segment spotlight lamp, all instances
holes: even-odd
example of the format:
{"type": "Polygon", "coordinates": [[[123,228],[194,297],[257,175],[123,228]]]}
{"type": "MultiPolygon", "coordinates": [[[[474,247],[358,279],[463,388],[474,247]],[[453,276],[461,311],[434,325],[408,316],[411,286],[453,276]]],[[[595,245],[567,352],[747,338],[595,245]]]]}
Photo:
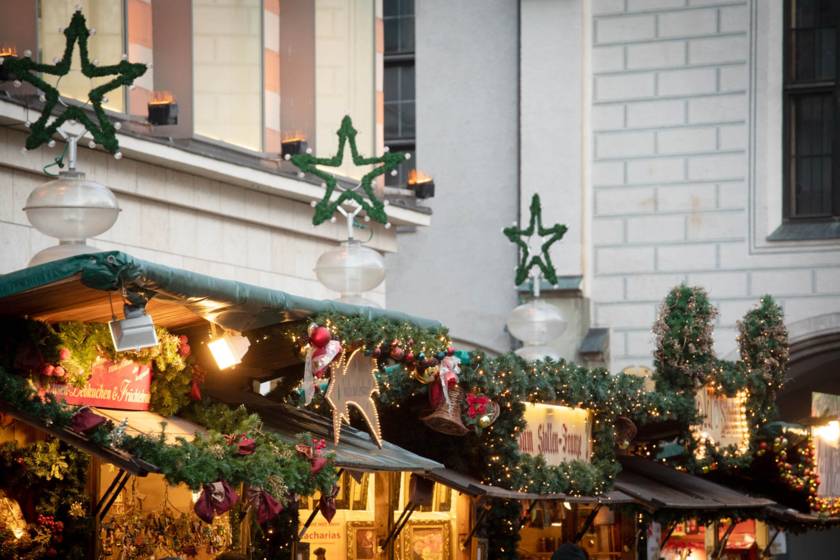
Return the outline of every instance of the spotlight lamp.
{"type": "Polygon", "coordinates": [[[146,313],[145,306],[126,303],[124,307],[124,319],[119,320],[115,317],[108,323],[114,347],[117,352],[136,350],[157,346],[158,340],[152,317],[146,313]]]}
{"type": "Polygon", "coordinates": [[[250,342],[247,337],[233,331],[227,331],[220,337],[215,337],[208,343],[208,347],[219,369],[222,370],[227,369],[240,363],[250,348],[250,342]]]}

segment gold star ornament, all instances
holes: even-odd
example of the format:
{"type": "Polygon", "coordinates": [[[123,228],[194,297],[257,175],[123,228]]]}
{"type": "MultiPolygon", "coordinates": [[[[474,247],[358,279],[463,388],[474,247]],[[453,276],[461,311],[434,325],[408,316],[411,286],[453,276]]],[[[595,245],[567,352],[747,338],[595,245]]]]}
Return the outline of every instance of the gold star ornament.
{"type": "Polygon", "coordinates": [[[338,446],[343,421],[350,422],[349,409],[351,405],[361,413],[370,430],[371,435],[378,447],[382,448],[382,440],[380,422],[373,395],[379,392],[375,374],[377,367],[375,359],[365,355],[362,349],[355,349],[348,358],[344,352],[338,364],[334,369],[325,397],[332,409],[334,443],[338,446]]]}

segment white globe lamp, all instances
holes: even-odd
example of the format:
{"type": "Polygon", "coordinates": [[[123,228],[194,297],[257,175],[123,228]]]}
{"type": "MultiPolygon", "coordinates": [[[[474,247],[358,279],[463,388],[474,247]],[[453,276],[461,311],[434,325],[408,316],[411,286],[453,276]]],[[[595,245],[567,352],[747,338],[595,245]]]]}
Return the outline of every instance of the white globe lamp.
{"type": "Polygon", "coordinates": [[[86,239],[103,233],[112,227],[116,221],[120,210],[116,197],[110,189],[94,181],[86,179],[84,174],[76,171],[61,172],[58,178],[48,182],[34,189],[28,198],[24,209],[30,222],[37,230],[46,235],[58,238],[59,244],[41,251],[30,260],[29,267],[47,262],[85,253],[96,252],[95,248],[85,243],[86,239]]]}
{"type": "Polygon", "coordinates": [[[517,307],[511,312],[507,322],[508,329],[513,336],[523,342],[523,346],[514,352],[527,361],[546,359],[558,360],[560,357],[554,349],[546,344],[556,339],[564,333],[567,327],[567,321],[557,307],[539,299],[534,299],[517,307]]]}
{"type": "Polygon", "coordinates": [[[365,246],[355,239],[350,239],[341,243],[339,248],[324,252],[319,258],[314,269],[317,278],[325,287],[340,294],[339,302],[359,305],[376,306],[376,304],[364,298],[362,294],[374,289],[381,284],[385,277],[385,265],[383,257],[376,251],[365,246]]]}

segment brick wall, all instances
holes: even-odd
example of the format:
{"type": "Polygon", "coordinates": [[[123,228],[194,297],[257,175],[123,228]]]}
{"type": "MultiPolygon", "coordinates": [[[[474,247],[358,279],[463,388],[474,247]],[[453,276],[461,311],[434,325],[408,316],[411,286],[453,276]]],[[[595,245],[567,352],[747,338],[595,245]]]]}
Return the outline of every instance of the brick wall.
{"type": "Polygon", "coordinates": [[[612,327],[611,346],[613,371],[631,364],[650,364],[653,339],[650,330],[659,303],[670,287],[683,281],[706,287],[720,311],[716,333],[716,348],[723,357],[735,348],[735,323],[764,292],[774,294],[783,304],[789,324],[821,314],[840,311],[840,243],[817,252],[794,248],[762,254],[749,248],[748,144],[750,91],[748,83],[750,2],[716,0],[595,0],[592,7],[592,98],[591,102],[592,168],[593,319],[597,325],[612,327]]]}

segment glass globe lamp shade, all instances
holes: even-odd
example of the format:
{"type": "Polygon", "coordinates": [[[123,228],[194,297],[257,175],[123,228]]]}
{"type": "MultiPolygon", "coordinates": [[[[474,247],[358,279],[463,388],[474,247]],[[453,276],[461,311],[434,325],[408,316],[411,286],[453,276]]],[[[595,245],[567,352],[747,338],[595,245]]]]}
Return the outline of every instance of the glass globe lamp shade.
{"type": "Polygon", "coordinates": [[[538,299],[537,298],[515,308],[511,313],[507,322],[508,328],[512,335],[523,342],[527,346],[534,346],[543,345],[561,336],[567,328],[567,322],[557,307],[538,299]]]}
{"type": "Polygon", "coordinates": [[[34,257],[30,262],[30,266],[53,260],[92,251],[91,247],[85,244],[85,239],[101,234],[111,228],[116,221],[120,210],[115,195],[105,186],[85,178],[84,174],[76,172],[62,172],[58,179],[46,183],[34,189],[28,198],[24,209],[31,224],[40,232],[59,239],[60,245],[46,249],[34,257]]]}
{"type": "Polygon", "coordinates": [[[549,359],[556,361],[560,360],[560,356],[552,347],[541,345],[525,345],[513,352],[527,361],[533,361],[549,359]]]}
{"type": "Polygon", "coordinates": [[[376,251],[364,246],[357,240],[352,239],[342,243],[339,248],[324,252],[319,258],[314,269],[317,278],[325,287],[340,294],[339,301],[367,305],[371,305],[369,301],[363,299],[359,295],[377,287],[385,279],[385,266],[383,257],[376,251]]]}

